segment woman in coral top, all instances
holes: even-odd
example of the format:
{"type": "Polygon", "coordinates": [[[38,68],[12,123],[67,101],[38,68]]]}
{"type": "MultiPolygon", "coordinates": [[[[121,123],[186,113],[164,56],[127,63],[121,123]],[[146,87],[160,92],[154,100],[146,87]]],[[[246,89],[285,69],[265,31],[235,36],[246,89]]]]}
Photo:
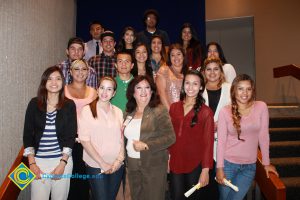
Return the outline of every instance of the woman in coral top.
{"type": "Polygon", "coordinates": [[[224,107],[220,112],[218,122],[218,135],[217,158],[217,174],[216,178],[218,183],[221,184],[219,188],[221,200],[239,200],[243,199],[250,187],[255,175],[256,170],[257,150],[259,145],[262,155],[262,162],[268,177],[268,173],[271,172],[278,175],[274,166],[270,165],[269,152],[269,117],[267,105],[261,101],[255,101],[255,93],[254,82],[251,77],[245,74],[243,74],[236,77],[233,81],[231,89],[231,100],[232,104],[224,107]],[[239,192],[236,192],[230,188],[224,185],[224,177],[239,188],[239,192]]]}
{"type": "Polygon", "coordinates": [[[99,97],[93,101],[88,105],[84,106],[81,113],[78,121],[79,127],[78,135],[81,143],[84,149],[83,158],[86,164],[86,169],[91,189],[92,196],[94,200],[98,200],[102,199],[109,200],[114,200],[118,191],[124,170],[123,164],[124,156],[124,146],[123,137],[121,132],[121,128],[123,121],[123,115],[120,109],[110,103],[111,98],[114,96],[116,88],[116,81],[111,77],[105,76],[100,79],[100,85],[97,91],[99,97]]]}
{"type": "Polygon", "coordinates": [[[187,190],[198,183],[200,183],[202,187],[206,186],[206,187],[195,192],[190,198],[193,199],[209,199],[211,196],[209,186],[207,186],[209,182],[209,171],[213,166],[213,152],[214,130],[214,123],[213,114],[210,108],[204,104],[204,100],[202,95],[205,85],[203,76],[198,70],[192,70],[187,72],[186,76],[184,77],[180,101],[172,104],[169,111],[176,136],[176,142],[169,148],[170,156],[170,182],[171,198],[174,200],[178,200],[185,199],[184,194],[187,190]]]}
{"type": "MultiPolygon", "coordinates": [[[[97,93],[95,89],[91,87],[86,85],[86,80],[88,76],[89,72],[89,68],[87,62],[84,60],[74,60],[71,64],[70,69],[70,73],[72,77],[72,82],[64,87],[65,96],[70,99],[74,101],[76,106],[77,120],[83,107],[91,102],[97,97],[97,93]]],[[[71,179],[70,185],[70,189],[68,199],[72,200],[77,198],[80,199],[89,199],[89,187],[88,180],[82,179],[71,179]]],[[[79,143],[77,139],[74,145],[72,153],[73,161],[73,170],[72,174],[85,174],[85,164],[82,159],[83,153],[83,146],[79,143]]]]}

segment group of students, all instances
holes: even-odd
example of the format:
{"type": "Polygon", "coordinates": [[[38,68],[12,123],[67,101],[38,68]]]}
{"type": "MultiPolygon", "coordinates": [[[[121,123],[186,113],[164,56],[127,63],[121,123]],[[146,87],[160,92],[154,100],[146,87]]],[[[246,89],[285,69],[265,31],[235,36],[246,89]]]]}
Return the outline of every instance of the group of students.
{"type": "MultiPolygon", "coordinates": [[[[167,189],[171,199],[178,200],[185,199],[184,193],[194,185],[200,182],[201,188],[191,195],[189,199],[243,199],[254,180],[258,146],[260,147],[267,176],[269,172],[277,174],[276,169],[270,164],[269,153],[268,109],[264,102],[255,100],[255,84],[249,75],[242,74],[237,76],[233,67],[227,62],[219,43],[212,42],[207,45],[205,56],[202,57],[202,49],[190,24],[185,23],[181,31],[181,43],[170,44],[165,50],[163,35],[159,34],[152,36],[150,41],[151,55],[147,43],[138,43],[131,46],[126,43],[135,41],[130,39],[135,31],[128,27],[124,33],[123,47],[114,49],[112,32],[102,32],[101,39],[105,43],[102,50],[113,49],[115,73],[100,75],[96,71],[111,72],[105,68],[94,69],[92,60],[100,59],[101,55],[93,56],[87,61],[77,56],[77,47],[86,48],[76,39],[70,40],[67,47],[68,61],[62,66],[70,66],[66,69],[60,65],[47,68],[42,75],[37,94],[29,103],[26,111],[23,136],[24,146],[24,156],[28,156],[29,166],[36,178],[31,185],[31,199],[56,199],[89,199],[89,190],[93,199],[115,200],[120,188],[122,197],[125,192],[134,200],[164,200],[167,189]],[[236,192],[223,184],[225,178],[240,189],[236,192]],[[69,178],[76,173],[84,175],[86,179],[69,178]],[[169,172],[169,187],[167,188],[167,176],[169,172]],[[98,77],[95,84],[95,72],[98,77]]],[[[147,14],[145,20],[151,21],[153,16],[148,19],[147,14]]]]}

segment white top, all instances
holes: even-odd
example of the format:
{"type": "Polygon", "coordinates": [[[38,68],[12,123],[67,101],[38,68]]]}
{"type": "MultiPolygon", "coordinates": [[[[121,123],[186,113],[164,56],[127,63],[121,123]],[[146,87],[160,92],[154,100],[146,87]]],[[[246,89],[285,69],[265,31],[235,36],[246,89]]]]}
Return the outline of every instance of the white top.
{"type": "MultiPolygon", "coordinates": [[[[217,106],[216,110],[214,114],[214,120],[216,124],[218,121],[219,113],[222,108],[227,105],[231,104],[231,100],[230,93],[231,84],[226,82],[224,82],[221,87],[221,93],[218,105],[217,106]]],[[[214,160],[216,161],[217,143],[217,132],[215,132],[214,150],[213,153],[214,160]]],[[[209,102],[208,95],[206,87],[202,95],[205,100],[205,104],[208,106],[209,106],[209,102]]]]}
{"type": "Polygon", "coordinates": [[[85,44],[85,54],[84,58],[85,60],[89,60],[92,57],[96,55],[96,42],[100,42],[98,43],[99,47],[99,55],[103,52],[103,48],[102,47],[101,42],[102,41],[93,39],[91,40],[86,43],[85,44]]]}
{"type": "Polygon", "coordinates": [[[124,134],[127,139],[127,146],[126,144],[127,155],[131,158],[140,158],[140,152],[135,151],[133,147],[133,140],[138,140],[140,139],[140,135],[141,125],[142,119],[132,119],[130,123],[126,126],[126,128],[124,132],[124,134]]]}
{"type": "MultiPolygon", "coordinates": [[[[231,104],[231,100],[230,93],[231,84],[226,82],[224,82],[221,87],[221,93],[218,105],[217,106],[216,110],[214,114],[214,121],[217,122],[218,120],[219,113],[222,108],[227,105],[231,104]]],[[[205,104],[208,106],[209,106],[209,102],[208,95],[206,87],[202,95],[205,100],[205,104]]]]}
{"type": "Polygon", "coordinates": [[[223,69],[226,81],[226,82],[231,83],[232,83],[233,80],[236,76],[236,72],[233,66],[232,65],[227,63],[228,64],[224,64],[223,67],[223,69]]]}

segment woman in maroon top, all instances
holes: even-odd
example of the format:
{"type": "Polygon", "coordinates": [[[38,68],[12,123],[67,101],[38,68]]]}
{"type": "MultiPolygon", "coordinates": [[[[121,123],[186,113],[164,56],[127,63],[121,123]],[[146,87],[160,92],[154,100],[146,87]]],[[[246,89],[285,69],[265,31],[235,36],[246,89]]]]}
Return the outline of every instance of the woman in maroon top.
{"type": "Polygon", "coordinates": [[[171,146],[169,150],[170,154],[170,184],[171,198],[174,200],[185,199],[184,193],[194,185],[200,183],[203,188],[193,193],[190,197],[192,199],[208,199],[213,191],[207,186],[209,182],[209,171],[213,166],[213,152],[214,130],[214,122],[212,110],[204,104],[204,100],[202,96],[205,86],[204,79],[201,73],[195,69],[187,72],[184,78],[180,99],[180,101],[172,104],[169,111],[176,136],[176,143],[171,146]]]}

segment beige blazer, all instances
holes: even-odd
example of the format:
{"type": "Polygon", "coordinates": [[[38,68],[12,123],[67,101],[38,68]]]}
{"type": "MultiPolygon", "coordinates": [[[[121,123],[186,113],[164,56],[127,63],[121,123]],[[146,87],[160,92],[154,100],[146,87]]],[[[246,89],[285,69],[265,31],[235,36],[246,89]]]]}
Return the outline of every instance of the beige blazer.
{"type": "MultiPolygon", "coordinates": [[[[174,131],[169,114],[167,110],[162,104],[154,108],[147,106],[144,111],[141,124],[140,136],[140,140],[148,145],[149,150],[143,151],[140,152],[141,160],[141,165],[145,167],[158,166],[167,164],[168,158],[168,152],[167,148],[175,143],[176,137],[174,131]]],[[[135,111],[126,115],[132,117],[135,115],[135,111]]]]}

